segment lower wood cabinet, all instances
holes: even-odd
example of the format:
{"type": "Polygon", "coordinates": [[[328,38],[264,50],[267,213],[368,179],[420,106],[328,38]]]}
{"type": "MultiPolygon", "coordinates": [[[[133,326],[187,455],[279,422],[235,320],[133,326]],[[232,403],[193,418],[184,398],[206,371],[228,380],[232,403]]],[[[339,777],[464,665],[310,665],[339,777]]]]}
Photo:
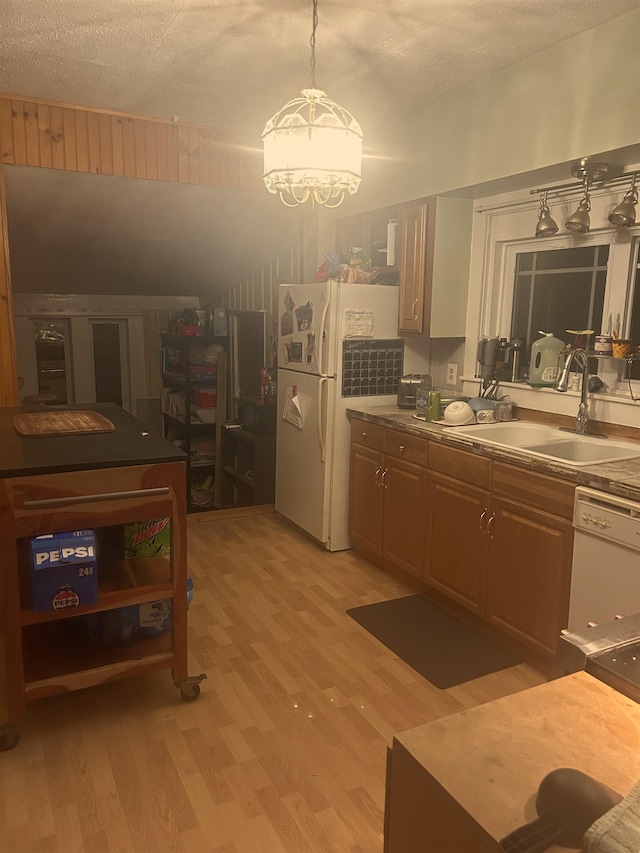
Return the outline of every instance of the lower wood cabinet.
{"type": "Polygon", "coordinates": [[[501,629],[543,653],[554,654],[561,631],[566,625],[569,601],[571,564],[573,544],[573,528],[570,522],[513,501],[494,497],[491,506],[493,522],[491,531],[486,610],[487,619],[501,629]]]}
{"type": "Polygon", "coordinates": [[[374,450],[352,443],[350,457],[349,534],[355,545],[361,547],[378,555],[382,554],[382,539],[383,491],[380,486],[380,478],[384,465],[384,456],[382,452],[374,450]]]}
{"type": "Polygon", "coordinates": [[[427,500],[427,471],[418,465],[389,457],[385,457],[385,465],[382,489],[384,493],[383,504],[383,539],[382,556],[391,563],[417,576],[422,577],[425,551],[425,527],[427,500]]]}
{"type": "Polygon", "coordinates": [[[431,474],[429,478],[429,507],[427,531],[427,560],[424,579],[434,588],[476,613],[484,616],[486,597],[488,550],[489,540],[486,534],[486,521],[489,516],[490,492],[438,474],[431,474]]]}
{"type": "Polygon", "coordinates": [[[427,470],[426,441],[395,431],[361,423],[352,425],[350,513],[350,535],[356,547],[424,581],[426,593],[429,587],[491,623],[498,629],[546,657],[554,655],[561,630],[567,625],[573,541],[572,512],[574,484],[463,450],[430,441],[427,470]],[[376,447],[363,446],[361,440],[376,447]]]}
{"type": "MultiPolygon", "coordinates": [[[[386,453],[353,442],[351,446],[349,534],[355,545],[414,575],[422,576],[425,553],[425,528],[427,496],[426,441],[405,436],[393,430],[385,430],[383,439],[386,453]],[[395,457],[406,453],[409,459],[424,458],[425,465],[395,457]]],[[[371,439],[370,429],[363,440],[371,439]]]]}

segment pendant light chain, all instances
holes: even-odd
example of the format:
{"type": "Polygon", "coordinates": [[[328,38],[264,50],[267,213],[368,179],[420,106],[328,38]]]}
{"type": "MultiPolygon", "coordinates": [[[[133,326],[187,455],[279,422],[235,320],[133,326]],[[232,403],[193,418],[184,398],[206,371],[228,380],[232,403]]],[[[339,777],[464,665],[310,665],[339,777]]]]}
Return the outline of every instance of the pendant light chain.
{"type": "Polygon", "coordinates": [[[310,39],[311,52],[310,65],[310,73],[309,80],[310,88],[315,89],[316,87],[315,69],[316,63],[315,51],[316,45],[316,31],[318,24],[317,0],[313,0],[313,8],[312,31],[310,39]]]}

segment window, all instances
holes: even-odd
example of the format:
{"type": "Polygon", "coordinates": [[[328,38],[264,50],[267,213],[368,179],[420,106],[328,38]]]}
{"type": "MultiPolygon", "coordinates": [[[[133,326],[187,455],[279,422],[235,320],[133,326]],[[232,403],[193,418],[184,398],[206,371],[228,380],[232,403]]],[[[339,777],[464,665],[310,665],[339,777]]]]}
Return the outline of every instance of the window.
{"type": "Polygon", "coordinates": [[[583,247],[521,253],[517,254],[511,329],[511,338],[525,340],[528,354],[532,343],[539,337],[538,331],[551,332],[558,338],[565,341],[572,340],[567,334],[567,329],[591,329],[599,334],[603,324],[603,316],[609,245],[593,245],[583,247]]]}

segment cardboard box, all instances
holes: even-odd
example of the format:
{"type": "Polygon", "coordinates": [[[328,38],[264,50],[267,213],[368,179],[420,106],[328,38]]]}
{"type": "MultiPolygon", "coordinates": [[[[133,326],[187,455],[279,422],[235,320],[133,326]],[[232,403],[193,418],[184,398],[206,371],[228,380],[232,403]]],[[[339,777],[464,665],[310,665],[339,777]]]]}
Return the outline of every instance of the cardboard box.
{"type": "Polygon", "coordinates": [[[169,518],[154,520],[124,525],[124,549],[126,558],[132,558],[162,556],[170,554],[171,539],[169,518]]]}
{"type": "Polygon", "coordinates": [[[191,398],[194,405],[206,408],[215,408],[217,403],[217,390],[195,389],[191,391],[192,396],[191,398]]]}
{"type": "Polygon", "coordinates": [[[32,563],[32,606],[35,611],[58,611],[96,604],[98,596],[96,538],[93,530],[81,530],[40,536],[31,539],[32,563]]]}

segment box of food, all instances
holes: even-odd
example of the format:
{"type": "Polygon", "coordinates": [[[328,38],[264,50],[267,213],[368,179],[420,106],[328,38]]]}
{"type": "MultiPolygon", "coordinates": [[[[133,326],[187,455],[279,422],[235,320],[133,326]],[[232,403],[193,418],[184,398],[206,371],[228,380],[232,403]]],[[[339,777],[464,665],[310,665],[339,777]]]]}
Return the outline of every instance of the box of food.
{"type": "Polygon", "coordinates": [[[126,558],[162,556],[170,554],[171,539],[170,524],[170,518],[164,518],[124,525],[124,550],[126,558]]]}
{"type": "Polygon", "coordinates": [[[98,599],[97,560],[96,538],[94,530],[80,530],[39,536],[31,539],[32,567],[32,606],[35,611],[66,610],[95,604],[98,599]]]}

